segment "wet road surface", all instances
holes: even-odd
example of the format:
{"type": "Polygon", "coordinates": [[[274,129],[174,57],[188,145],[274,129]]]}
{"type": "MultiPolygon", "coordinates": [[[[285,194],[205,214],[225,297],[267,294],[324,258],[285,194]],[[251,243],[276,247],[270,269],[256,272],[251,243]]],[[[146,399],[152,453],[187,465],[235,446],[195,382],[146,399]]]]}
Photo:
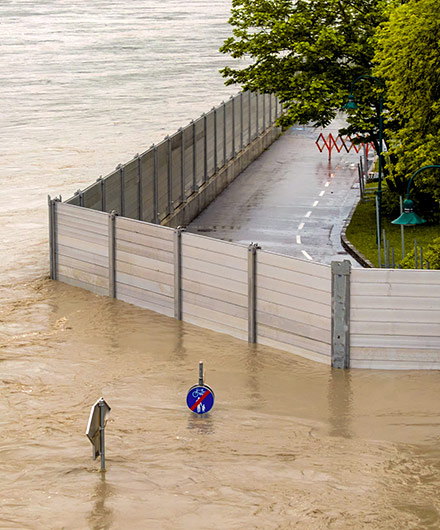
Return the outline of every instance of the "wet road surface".
{"type": "Polygon", "coordinates": [[[329,162],[327,152],[320,153],[314,142],[322,131],[326,137],[330,132],[335,136],[343,121],[337,120],[325,130],[308,127],[294,127],[290,129],[237,178],[213,203],[188,226],[189,231],[229,241],[243,243],[258,242],[263,249],[328,264],[333,260],[349,259],[354,265],[359,266],[344,250],[340,243],[340,233],[344,222],[359,197],[358,181],[356,165],[360,156],[352,152],[338,154],[335,149],[329,162]]]}

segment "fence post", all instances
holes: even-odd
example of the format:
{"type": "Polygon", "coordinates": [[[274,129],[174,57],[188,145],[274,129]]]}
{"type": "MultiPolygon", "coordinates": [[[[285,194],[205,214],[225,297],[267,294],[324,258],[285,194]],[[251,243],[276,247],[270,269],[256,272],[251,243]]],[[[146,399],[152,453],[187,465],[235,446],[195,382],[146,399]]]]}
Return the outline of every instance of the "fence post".
{"type": "Polygon", "coordinates": [[[208,167],[207,145],[207,118],[206,114],[203,114],[204,122],[204,174],[203,181],[206,182],[208,177],[207,178],[208,171],[207,167],[208,167]]]}
{"type": "Polygon", "coordinates": [[[249,90],[248,95],[248,122],[249,127],[248,136],[248,145],[250,144],[252,140],[251,127],[251,93],[249,90]]]}
{"type": "Polygon", "coordinates": [[[84,207],[84,193],[80,190],[82,189],[78,189],[74,194],[74,196],[78,196],[79,205],[80,207],[84,207]]]}
{"type": "Polygon", "coordinates": [[[263,93],[263,129],[263,133],[266,129],[266,95],[267,94],[263,93]]]}
{"type": "Polygon", "coordinates": [[[364,187],[367,180],[368,172],[368,158],[367,147],[365,143],[361,145],[363,145],[364,167],[364,187]]]}
{"type": "Polygon", "coordinates": [[[138,201],[139,199],[138,206],[138,218],[139,220],[143,220],[143,198],[142,177],[142,158],[138,153],[135,158],[137,158],[138,166],[138,201]]]}
{"type": "Polygon", "coordinates": [[[153,191],[153,209],[154,207],[153,222],[159,225],[158,204],[158,157],[157,148],[158,147],[154,146],[154,168],[153,191]]]}
{"type": "Polygon", "coordinates": [[[241,92],[240,95],[240,151],[244,150],[243,149],[243,103],[243,92],[241,92]]]}
{"type": "Polygon", "coordinates": [[[217,171],[218,158],[217,145],[217,110],[214,106],[213,108],[214,112],[214,173],[218,172],[217,171]]]}
{"type": "Polygon", "coordinates": [[[227,145],[226,136],[227,132],[226,125],[226,103],[222,101],[223,111],[223,162],[222,166],[226,165],[226,143],[227,145]]]}
{"type": "Polygon", "coordinates": [[[105,210],[105,193],[104,182],[105,182],[102,176],[101,176],[97,178],[96,182],[99,183],[100,190],[101,194],[101,211],[104,212],[105,210]]]}
{"type": "Polygon", "coordinates": [[[272,107],[273,95],[274,94],[270,93],[269,104],[269,126],[272,126],[272,107]]]}
{"type": "Polygon", "coordinates": [[[341,262],[331,261],[331,274],[332,278],[331,287],[331,366],[335,368],[347,369],[350,365],[350,287],[351,265],[350,261],[346,260],[341,262]]]}
{"type": "Polygon", "coordinates": [[[109,279],[109,297],[114,298],[116,297],[116,280],[115,273],[116,263],[115,240],[115,232],[116,218],[118,214],[114,209],[109,213],[108,224],[108,247],[109,269],[108,275],[109,279]]]}
{"type": "Polygon", "coordinates": [[[172,161],[172,148],[171,139],[168,135],[166,138],[167,139],[168,155],[167,157],[168,167],[167,191],[168,197],[168,214],[173,214],[173,207],[172,192],[173,188],[172,161]]]}
{"type": "Polygon", "coordinates": [[[257,250],[261,248],[257,243],[250,243],[248,247],[248,343],[257,343],[256,308],[257,303],[256,280],[257,256],[257,250]]]}
{"type": "Polygon", "coordinates": [[[384,267],[387,268],[389,266],[387,258],[387,248],[386,233],[384,228],[382,231],[383,241],[383,245],[384,263],[384,267]]]}
{"type": "Polygon", "coordinates": [[[236,154],[235,149],[235,136],[236,132],[235,130],[236,126],[235,119],[235,100],[236,98],[231,96],[232,119],[232,137],[231,158],[234,158],[236,154]]]}
{"type": "Polygon", "coordinates": [[[125,215],[125,173],[124,168],[122,164],[120,164],[115,168],[120,170],[120,215],[123,216],[125,215]]]}
{"type": "Polygon", "coordinates": [[[360,199],[363,199],[364,195],[363,180],[363,176],[362,159],[360,159],[360,164],[358,164],[358,174],[360,193],[360,199]]]}
{"type": "Polygon", "coordinates": [[[259,91],[257,91],[256,94],[256,138],[258,138],[259,134],[259,91]]]}
{"type": "Polygon", "coordinates": [[[381,268],[381,244],[380,223],[380,216],[378,204],[378,196],[377,194],[375,198],[376,206],[376,235],[378,250],[378,267],[381,268]]]}
{"type": "Polygon", "coordinates": [[[57,273],[56,250],[56,236],[57,232],[56,219],[56,203],[60,200],[56,198],[52,200],[49,194],[48,196],[49,216],[49,238],[50,260],[50,279],[55,280],[57,279],[57,273]]]}
{"type": "Polygon", "coordinates": [[[185,187],[185,134],[184,136],[185,129],[181,127],[181,201],[183,204],[186,200],[185,187]]]}
{"type": "MultiPolygon", "coordinates": [[[[405,257],[405,251],[404,232],[404,225],[401,225],[401,243],[402,257],[402,261],[405,257]]],[[[400,215],[402,215],[403,211],[403,198],[400,194],[400,215]]]]}
{"type": "Polygon", "coordinates": [[[418,267],[418,255],[417,240],[414,240],[414,246],[415,244],[414,250],[415,264],[414,268],[417,269],[418,267]]]}
{"type": "Polygon", "coordinates": [[[193,137],[192,135],[193,141],[193,177],[192,192],[195,193],[198,191],[197,176],[197,147],[196,128],[196,124],[193,120],[192,123],[191,121],[192,125],[193,137]]]}
{"type": "Polygon", "coordinates": [[[180,226],[175,229],[174,236],[174,317],[178,320],[182,320],[182,234],[186,229],[180,226]]]}

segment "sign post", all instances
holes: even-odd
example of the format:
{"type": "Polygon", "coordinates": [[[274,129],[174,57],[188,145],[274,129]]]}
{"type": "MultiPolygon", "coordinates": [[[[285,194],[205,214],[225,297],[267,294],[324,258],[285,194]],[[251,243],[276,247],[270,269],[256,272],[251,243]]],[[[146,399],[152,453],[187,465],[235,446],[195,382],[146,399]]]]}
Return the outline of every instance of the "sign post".
{"type": "Polygon", "coordinates": [[[102,397],[92,406],[87,427],[86,434],[92,444],[92,455],[94,459],[101,455],[101,470],[105,471],[105,428],[109,415],[111,409],[104,399],[102,397]]]}
{"type": "Polygon", "coordinates": [[[208,412],[213,408],[215,398],[213,390],[208,385],[204,384],[203,362],[200,360],[199,367],[199,383],[191,387],[188,392],[186,401],[189,409],[196,414],[203,414],[208,412]]]}
{"type": "Polygon", "coordinates": [[[201,360],[199,363],[199,385],[202,386],[203,386],[204,382],[203,363],[201,360]]]}

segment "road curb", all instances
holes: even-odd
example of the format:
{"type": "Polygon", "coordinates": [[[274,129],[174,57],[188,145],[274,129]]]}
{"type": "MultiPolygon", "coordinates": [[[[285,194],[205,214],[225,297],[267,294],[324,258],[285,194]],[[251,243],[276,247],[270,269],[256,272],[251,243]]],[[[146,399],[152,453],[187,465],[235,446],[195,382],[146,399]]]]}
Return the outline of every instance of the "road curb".
{"type": "Polygon", "coordinates": [[[346,236],[346,230],[350,223],[353,215],[355,211],[358,204],[357,202],[352,208],[348,216],[345,220],[342,228],[341,235],[341,243],[343,247],[362,267],[367,268],[375,268],[373,264],[360,252],[350,243],[346,236]]]}

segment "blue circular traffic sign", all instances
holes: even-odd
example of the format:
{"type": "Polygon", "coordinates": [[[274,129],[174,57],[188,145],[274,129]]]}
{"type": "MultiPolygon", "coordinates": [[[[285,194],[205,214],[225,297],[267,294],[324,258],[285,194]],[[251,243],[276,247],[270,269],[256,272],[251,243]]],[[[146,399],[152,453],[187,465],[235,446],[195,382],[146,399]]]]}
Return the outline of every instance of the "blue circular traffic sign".
{"type": "Polygon", "coordinates": [[[187,396],[187,405],[191,411],[197,414],[203,414],[209,412],[212,408],[214,404],[214,392],[209,386],[205,385],[195,385],[189,389],[187,396]]]}

